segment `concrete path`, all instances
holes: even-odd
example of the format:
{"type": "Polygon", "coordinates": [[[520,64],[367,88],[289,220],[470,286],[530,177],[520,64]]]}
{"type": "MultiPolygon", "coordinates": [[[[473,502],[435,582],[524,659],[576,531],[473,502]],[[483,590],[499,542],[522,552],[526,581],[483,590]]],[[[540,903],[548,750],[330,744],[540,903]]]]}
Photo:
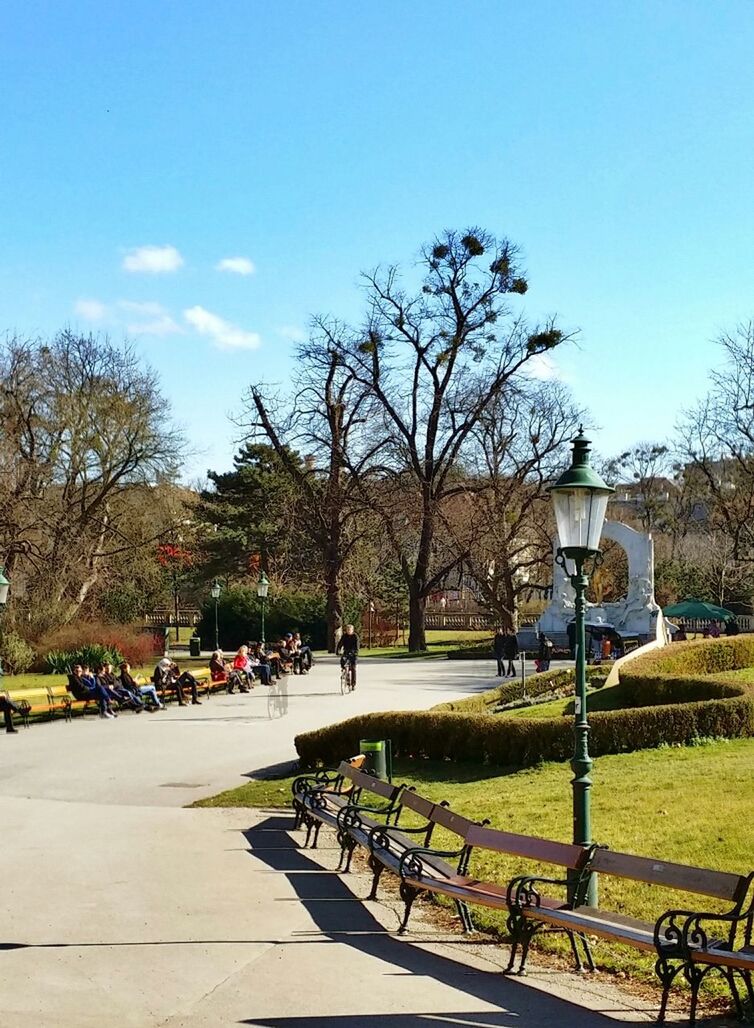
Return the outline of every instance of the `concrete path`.
{"type": "Polygon", "coordinates": [[[243,1024],[284,1028],[404,1028],[448,1025],[607,1028],[615,1019],[644,1024],[647,1018],[613,990],[599,985],[585,989],[574,976],[536,975],[524,982],[501,979],[499,968],[504,955],[499,946],[471,946],[457,934],[443,936],[419,919],[409,942],[396,938],[397,914],[389,902],[361,904],[367,885],[357,874],[346,881],[333,873],[335,851],[302,852],[290,830],[291,819],[279,812],[181,809],[186,801],[243,782],[245,773],[292,758],[292,734],[362,710],[425,706],[490,686],[490,664],[363,662],[357,693],[341,698],[334,664],[323,662],[310,676],[288,680],[287,712],[282,696],[268,710],[266,693],[215,697],[199,706],[102,722],[97,718],[36,726],[13,737],[0,736],[0,823],[2,827],[3,904],[0,913],[0,1025],[4,1028],[194,1028],[243,1024]]]}

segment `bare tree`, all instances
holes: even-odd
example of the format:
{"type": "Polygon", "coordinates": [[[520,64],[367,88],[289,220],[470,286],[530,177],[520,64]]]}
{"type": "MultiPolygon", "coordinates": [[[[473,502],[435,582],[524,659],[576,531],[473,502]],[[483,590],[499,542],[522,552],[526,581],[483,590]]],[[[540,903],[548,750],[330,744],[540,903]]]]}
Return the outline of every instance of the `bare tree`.
{"type": "Polygon", "coordinates": [[[473,434],[478,446],[477,469],[468,482],[467,517],[455,530],[457,544],[484,604],[497,615],[500,625],[517,630],[519,597],[537,585],[545,585],[551,578],[553,521],[546,486],[568,461],[568,443],[583,417],[564,385],[553,381],[537,383],[523,381],[515,387],[511,385],[482,415],[473,434]]]}
{"type": "Polygon", "coordinates": [[[722,531],[730,542],[732,558],[737,561],[754,561],[754,320],[737,327],[735,331],[718,339],[726,362],[711,373],[712,390],[697,406],[685,412],[680,427],[680,450],[686,462],[684,477],[694,482],[696,495],[695,520],[709,529],[722,531]]]}
{"type": "Polygon", "coordinates": [[[551,321],[536,330],[528,328],[521,314],[513,315],[507,297],[526,292],[527,282],[519,267],[517,249],[508,241],[475,228],[464,233],[446,232],[423,250],[419,261],[424,280],[416,293],[404,290],[395,266],[365,276],[368,312],[363,329],[329,331],[329,342],[353,381],[366,390],[370,401],[368,430],[360,434],[358,449],[348,448],[345,455],[353,486],[379,517],[399,563],[409,594],[409,650],[426,649],[424,614],[427,597],[465,557],[438,532],[443,511],[454,496],[469,493],[463,465],[474,445],[474,433],[483,417],[523,371],[531,359],[563,343],[564,335],[551,321]]]}
{"type": "Polygon", "coordinates": [[[174,477],[184,442],[170,424],[170,411],[153,370],[142,366],[130,347],[115,348],[108,340],[63,331],[49,342],[8,339],[0,350],[0,411],[5,429],[0,451],[0,547],[10,572],[21,571],[45,607],[55,607],[55,620],[68,620],[84,604],[107,558],[144,544],[128,535],[127,505],[118,502],[125,491],[174,477]]]}
{"type": "Polygon", "coordinates": [[[249,392],[244,424],[251,437],[264,437],[277,453],[280,462],[296,485],[303,503],[303,526],[320,561],[326,588],[326,604],[328,649],[334,650],[338,631],[343,621],[342,571],[354,547],[367,530],[369,519],[358,496],[350,487],[348,469],[352,463],[347,454],[353,436],[363,429],[368,396],[331,343],[334,327],[315,321],[311,340],[297,352],[298,384],[296,392],[288,402],[272,396],[260,386],[252,386],[249,392]],[[305,454],[304,462],[298,459],[298,452],[305,454]]]}

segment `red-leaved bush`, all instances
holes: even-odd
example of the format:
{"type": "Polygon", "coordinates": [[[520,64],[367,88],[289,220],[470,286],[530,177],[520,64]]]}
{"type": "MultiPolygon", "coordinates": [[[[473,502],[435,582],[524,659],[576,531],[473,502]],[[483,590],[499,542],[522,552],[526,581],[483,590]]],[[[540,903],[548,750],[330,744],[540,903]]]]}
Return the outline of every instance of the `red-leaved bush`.
{"type": "Polygon", "coordinates": [[[121,653],[135,667],[152,664],[155,652],[152,632],[142,631],[137,626],[108,624],[92,621],[82,621],[65,625],[47,634],[39,644],[33,669],[41,671],[47,670],[46,657],[50,651],[62,651],[73,650],[88,644],[99,644],[121,653]]]}

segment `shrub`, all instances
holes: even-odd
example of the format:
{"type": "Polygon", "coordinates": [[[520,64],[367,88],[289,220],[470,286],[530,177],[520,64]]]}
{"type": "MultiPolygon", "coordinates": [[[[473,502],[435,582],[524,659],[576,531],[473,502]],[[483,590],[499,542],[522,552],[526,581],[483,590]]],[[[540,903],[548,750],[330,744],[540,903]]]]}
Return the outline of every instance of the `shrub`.
{"type": "MultiPolygon", "coordinates": [[[[342,759],[358,751],[361,738],[390,738],[395,757],[486,763],[504,766],[529,766],[544,760],[562,761],[570,758],[573,748],[572,723],[564,718],[533,720],[509,718],[498,715],[433,709],[429,711],[366,714],[314,731],[297,735],[295,745],[303,766],[335,765],[342,759]]],[[[591,717],[590,753],[595,756],[667,745],[686,744],[703,737],[736,737],[754,735],[754,706],[748,696],[598,713],[591,717]]]]}
{"type": "Polygon", "coordinates": [[[88,644],[69,650],[49,650],[46,656],[47,670],[52,673],[59,674],[68,674],[76,663],[95,669],[98,665],[108,662],[117,665],[125,657],[118,651],[107,647],[101,644],[88,644]]]}
{"type": "Polygon", "coordinates": [[[1,647],[3,668],[9,674],[22,674],[30,668],[35,658],[35,651],[27,642],[14,632],[10,631],[3,633],[0,643],[1,647]]]}
{"type": "MultiPolygon", "coordinates": [[[[79,622],[63,626],[48,634],[34,663],[35,668],[41,671],[55,670],[68,661],[76,658],[89,648],[96,648],[87,656],[92,658],[93,652],[104,652],[115,658],[113,664],[125,658],[134,666],[142,666],[150,663],[154,653],[154,644],[151,632],[146,632],[135,626],[104,624],[97,622],[79,622]]],[[[85,661],[91,665],[89,658],[85,661]]]]}
{"type": "MultiPolygon", "coordinates": [[[[304,639],[315,648],[323,648],[326,644],[325,598],[317,594],[291,592],[281,594],[267,601],[265,611],[265,635],[268,640],[277,639],[287,631],[299,631],[304,639]]],[[[261,638],[261,606],[255,588],[238,587],[222,592],[218,604],[218,620],[220,643],[225,650],[233,650],[248,640],[261,638]]],[[[215,601],[208,601],[204,606],[197,630],[206,644],[208,640],[215,641],[215,601]]]]}

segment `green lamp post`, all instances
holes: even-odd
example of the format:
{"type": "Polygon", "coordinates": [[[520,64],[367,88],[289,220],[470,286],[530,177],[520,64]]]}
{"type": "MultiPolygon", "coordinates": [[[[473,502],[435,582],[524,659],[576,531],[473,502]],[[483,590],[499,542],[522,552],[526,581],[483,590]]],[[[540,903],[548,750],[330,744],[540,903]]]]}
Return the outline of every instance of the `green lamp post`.
{"type": "MultiPolygon", "coordinates": [[[[571,465],[549,489],[552,497],[560,545],[555,560],[569,577],[575,592],[575,707],[573,771],[573,843],[588,846],[591,842],[591,772],[593,764],[588,749],[589,726],[587,716],[585,630],[586,594],[590,575],[603,561],[599,545],[610,494],[614,492],[589,465],[590,442],[581,428],[574,439],[571,465]]],[[[592,874],[586,899],[588,905],[597,905],[597,878],[592,874]]]]}
{"type": "MultiPolygon", "coordinates": [[[[10,583],[4,574],[4,565],[0,565],[0,615],[4,610],[7,602],[10,583]]],[[[0,657],[0,677],[2,677],[4,673],[2,664],[2,660],[0,657]]]]}
{"type": "Polygon", "coordinates": [[[221,588],[220,582],[216,579],[211,586],[211,595],[214,600],[215,608],[215,650],[220,650],[219,639],[218,605],[221,588]]]}
{"type": "Polygon", "coordinates": [[[261,602],[261,642],[263,646],[265,642],[264,615],[265,615],[265,601],[267,597],[269,588],[269,581],[264,571],[262,571],[257,586],[257,595],[261,602]]]}

